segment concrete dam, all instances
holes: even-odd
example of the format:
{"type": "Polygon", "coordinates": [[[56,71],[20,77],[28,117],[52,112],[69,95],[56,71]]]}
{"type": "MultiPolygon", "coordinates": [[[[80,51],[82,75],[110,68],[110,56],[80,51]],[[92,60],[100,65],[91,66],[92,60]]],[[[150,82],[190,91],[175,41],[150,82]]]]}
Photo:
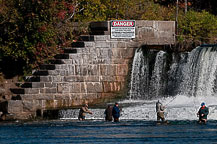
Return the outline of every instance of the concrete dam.
{"type": "Polygon", "coordinates": [[[133,80],[131,80],[133,60],[136,49],[140,48],[145,49],[166,49],[175,44],[175,21],[151,21],[137,20],[135,27],[135,38],[131,39],[115,39],[110,37],[110,22],[96,22],[90,23],[90,35],[86,35],[80,36],[80,41],[72,43],[71,47],[64,48],[64,53],[56,55],[55,59],[51,60],[49,64],[42,64],[39,69],[33,71],[31,76],[27,77],[24,83],[20,85],[20,88],[12,88],[11,91],[15,94],[7,103],[7,112],[15,119],[31,119],[37,117],[43,117],[50,114],[52,115],[55,110],[74,108],[79,106],[86,102],[91,106],[108,102],[113,100],[126,98],[131,92],[130,97],[143,97],[129,86],[133,80]]]}

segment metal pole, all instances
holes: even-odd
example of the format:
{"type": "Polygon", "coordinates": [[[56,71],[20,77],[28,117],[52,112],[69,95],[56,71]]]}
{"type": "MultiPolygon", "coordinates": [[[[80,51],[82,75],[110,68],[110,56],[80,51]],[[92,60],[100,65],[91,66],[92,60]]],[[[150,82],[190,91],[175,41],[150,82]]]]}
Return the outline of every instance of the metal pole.
{"type": "Polygon", "coordinates": [[[176,23],[178,20],[178,6],[179,0],[177,0],[176,5],[176,23]]]}
{"type": "Polygon", "coordinates": [[[177,0],[176,3],[176,21],[175,19],[176,23],[176,34],[178,34],[178,29],[177,31],[178,27],[178,11],[179,7],[178,9],[179,0],[177,0]]]}
{"type": "Polygon", "coordinates": [[[185,15],[187,12],[187,2],[188,4],[187,0],[185,0],[185,15]]]}

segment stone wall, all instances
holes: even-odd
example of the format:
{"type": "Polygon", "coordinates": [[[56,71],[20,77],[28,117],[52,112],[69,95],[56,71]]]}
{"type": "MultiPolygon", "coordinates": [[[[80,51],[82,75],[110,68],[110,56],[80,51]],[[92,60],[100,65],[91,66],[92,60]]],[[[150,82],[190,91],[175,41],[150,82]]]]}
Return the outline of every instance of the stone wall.
{"type": "Polygon", "coordinates": [[[128,82],[127,79],[130,73],[131,64],[134,54],[135,49],[144,45],[155,45],[159,46],[172,45],[175,43],[175,22],[169,21],[136,21],[136,39],[111,39],[109,33],[109,22],[96,22],[90,24],[91,32],[89,36],[81,36],[81,41],[73,43],[71,48],[64,48],[64,53],[56,55],[55,59],[50,61],[50,63],[42,65],[39,70],[33,71],[33,76],[27,78],[25,83],[21,84],[19,88],[10,90],[15,94],[12,100],[8,100],[8,113],[12,114],[17,119],[29,119],[34,117],[37,115],[43,115],[43,111],[53,109],[60,109],[73,107],[81,105],[85,102],[87,102],[91,105],[104,102],[121,96],[126,96],[128,82]]]}

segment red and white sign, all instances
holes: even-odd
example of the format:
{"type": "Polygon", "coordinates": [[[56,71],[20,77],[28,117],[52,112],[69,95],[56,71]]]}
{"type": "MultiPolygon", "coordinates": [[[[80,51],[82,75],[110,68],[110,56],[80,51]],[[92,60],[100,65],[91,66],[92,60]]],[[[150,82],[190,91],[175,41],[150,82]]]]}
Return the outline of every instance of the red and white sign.
{"type": "Polygon", "coordinates": [[[111,22],[111,38],[135,38],[135,20],[114,20],[112,21],[111,22]]]}
{"type": "Polygon", "coordinates": [[[135,21],[113,21],[112,23],[112,27],[134,27],[135,25],[135,21]]]}

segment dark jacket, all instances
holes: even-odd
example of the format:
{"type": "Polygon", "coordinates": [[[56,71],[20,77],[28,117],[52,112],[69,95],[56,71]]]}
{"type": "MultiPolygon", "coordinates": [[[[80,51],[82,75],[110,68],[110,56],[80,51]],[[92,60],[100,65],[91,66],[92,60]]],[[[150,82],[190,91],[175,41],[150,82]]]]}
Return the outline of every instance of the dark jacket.
{"type": "Polygon", "coordinates": [[[118,107],[115,105],[112,110],[112,114],[114,118],[119,118],[120,116],[120,111],[119,107],[118,107]]]}
{"type": "Polygon", "coordinates": [[[207,115],[209,114],[209,109],[206,107],[201,107],[198,112],[199,118],[202,119],[207,119],[207,115]],[[204,116],[202,116],[200,115],[204,114],[204,116]]]}
{"type": "Polygon", "coordinates": [[[105,120],[108,121],[112,121],[112,113],[113,107],[112,106],[108,106],[105,111],[104,113],[105,115],[105,120]]]}

